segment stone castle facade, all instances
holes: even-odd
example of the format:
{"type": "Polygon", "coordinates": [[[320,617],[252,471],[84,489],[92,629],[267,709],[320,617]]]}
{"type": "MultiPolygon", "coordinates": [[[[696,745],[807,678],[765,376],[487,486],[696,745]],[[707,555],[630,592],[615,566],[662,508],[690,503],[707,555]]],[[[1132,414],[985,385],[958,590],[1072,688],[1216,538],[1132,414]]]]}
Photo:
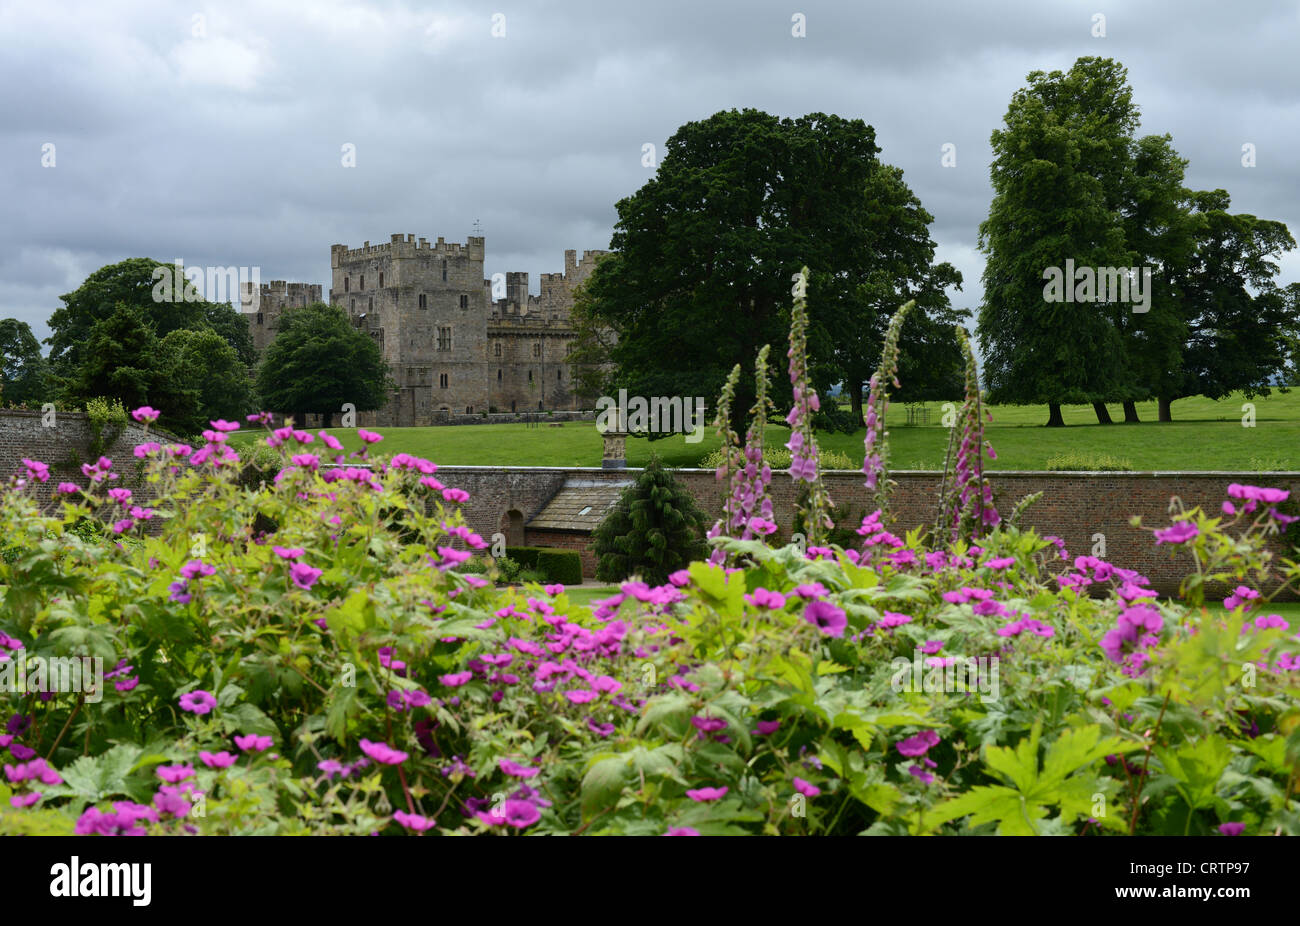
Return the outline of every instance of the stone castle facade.
{"type": "MultiPolygon", "coordinates": [[[[485,238],[470,236],[464,244],[393,234],[389,243],[351,248],[340,243],[331,246],[329,302],[344,309],[354,325],[374,338],[389,365],[396,388],[382,410],[358,413],[358,424],[373,426],[428,426],[453,415],[579,409],[567,358],[576,337],[570,318],[576,287],[588,277],[605,251],[565,251],[564,273],[542,273],[539,297],[530,295],[528,272],[507,272],[496,285],[484,276],[485,238]]],[[[321,299],[321,285],[276,281],[256,288],[249,282],[241,292],[241,306],[259,352],[272,341],[280,312],[321,299]]]]}

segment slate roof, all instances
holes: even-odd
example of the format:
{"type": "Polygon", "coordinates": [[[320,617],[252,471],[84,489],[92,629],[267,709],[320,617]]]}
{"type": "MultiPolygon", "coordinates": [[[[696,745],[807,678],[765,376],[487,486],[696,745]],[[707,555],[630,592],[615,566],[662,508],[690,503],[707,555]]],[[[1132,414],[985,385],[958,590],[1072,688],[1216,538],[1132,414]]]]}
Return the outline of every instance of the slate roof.
{"type": "Polygon", "coordinates": [[[631,479],[617,482],[569,479],[535,517],[528,522],[528,527],[533,529],[562,530],[589,533],[594,531],[610,508],[616,504],[625,488],[632,484],[631,479]]]}

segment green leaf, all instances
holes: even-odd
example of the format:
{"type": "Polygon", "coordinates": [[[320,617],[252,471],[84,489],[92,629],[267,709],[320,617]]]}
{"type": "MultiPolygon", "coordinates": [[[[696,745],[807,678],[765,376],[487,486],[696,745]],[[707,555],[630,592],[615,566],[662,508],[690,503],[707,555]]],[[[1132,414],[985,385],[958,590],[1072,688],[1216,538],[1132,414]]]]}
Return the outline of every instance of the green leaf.
{"type": "Polygon", "coordinates": [[[580,788],[582,816],[584,820],[589,819],[596,813],[614,804],[621,793],[625,782],[630,757],[623,755],[615,755],[597,759],[591,764],[583,778],[580,788]]]}

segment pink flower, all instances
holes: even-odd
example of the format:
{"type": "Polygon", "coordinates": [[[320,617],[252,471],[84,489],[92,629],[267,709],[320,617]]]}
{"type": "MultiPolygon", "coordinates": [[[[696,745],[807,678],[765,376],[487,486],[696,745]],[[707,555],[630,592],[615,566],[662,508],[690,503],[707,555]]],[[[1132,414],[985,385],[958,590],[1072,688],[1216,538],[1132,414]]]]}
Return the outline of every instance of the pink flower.
{"type": "Polygon", "coordinates": [[[469,493],[461,489],[455,488],[445,488],[442,493],[444,499],[456,503],[463,503],[469,499],[469,493]]]}
{"type": "Polygon", "coordinates": [[[470,681],[472,677],[472,672],[468,671],[462,671],[464,672],[448,674],[441,676],[440,681],[445,685],[455,687],[462,685],[470,681]]]}
{"type": "Polygon", "coordinates": [[[807,605],[804,612],[804,619],[818,628],[824,635],[832,637],[842,637],[847,625],[847,617],[843,610],[828,602],[819,600],[813,600],[807,605]]]}
{"type": "Polygon", "coordinates": [[[1245,824],[1238,822],[1227,822],[1222,824],[1218,828],[1219,832],[1226,836],[1237,836],[1242,834],[1245,829],[1245,824]]]}
{"type": "Polygon", "coordinates": [[[536,806],[529,801],[519,800],[506,800],[503,807],[505,824],[516,828],[523,829],[537,822],[540,818],[540,812],[536,806]]]}
{"type": "Polygon", "coordinates": [[[210,768],[227,768],[234,764],[236,760],[235,756],[225,751],[214,753],[206,751],[200,751],[200,757],[201,761],[210,768]]]}
{"type": "Polygon", "coordinates": [[[511,776],[525,779],[534,777],[539,773],[540,769],[533,767],[524,766],[507,759],[501,759],[498,763],[500,770],[506,774],[511,776]]]}
{"type": "Polygon", "coordinates": [[[21,460],[28,473],[29,477],[39,482],[44,483],[48,481],[49,475],[49,467],[45,463],[25,458],[21,460]]]}
{"type": "Polygon", "coordinates": [[[294,585],[303,590],[309,590],[321,576],[323,571],[304,563],[295,562],[290,568],[290,577],[294,585]]]}
{"type": "Polygon", "coordinates": [[[724,786],[720,788],[709,787],[687,790],[686,795],[695,802],[708,802],[718,800],[728,793],[729,788],[724,786]]]}
{"type": "Polygon", "coordinates": [[[897,743],[896,748],[901,755],[912,757],[922,756],[932,747],[938,744],[940,740],[938,734],[931,730],[924,730],[919,733],[897,743]]]}
{"type": "Polygon", "coordinates": [[[663,836],[698,836],[701,834],[698,831],[690,827],[676,827],[668,830],[663,836]]]}
{"type": "Polygon", "coordinates": [[[273,547],[273,552],[278,556],[287,560],[295,560],[305,555],[305,549],[301,548],[287,548],[277,545],[273,547]]]}
{"type": "Polygon", "coordinates": [[[398,811],[393,814],[393,819],[405,828],[417,832],[424,832],[436,825],[436,821],[432,819],[416,814],[409,813],[402,811],[398,811]]]}
{"type": "Polygon", "coordinates": [[[1278,504],[1287,500],[1290,495],[1289,491],[1272,488],[1264,488],[1233,483],[1228,486],[1228,493],[1230,497],[1257,501],[1269,504],[1278,504]]]}
{"type": "Polygon", "coordinates": [[[160,412],[148,406],[142,406],[132,411],[131,415],[134,420],[140,423],[150,423],[157,420],[160,416],[160,412]]]}
{"type": "Polygon", "coordinates": [[[204,563],[200,560],[195,559],[190,561],[180,569],[180,574],[186,579],[192,579],[203,576],[210,576],[216,573],[215,567],[209,565],[204,563]]]}
{"type": "Polygon", "coordinates": [[[359,744],[363,752],[372,759],[383,764],[392,765],[399,765],[409,757],[408,753],[397,750],[382,742],[372,742],[367,739],[362,739],[359,744]]]}
{"type": "Polygon", "coordinates": [[[188,764],[181,765],[159,766],[155,769],[157,776],[165,782],[172,784],[176,784],[194,775],[194,768],[188,764]]]}
{"type": "Polygon", "coordinates": [[[753,606],[776,610],[784,607],[786,603],[786,597],[780,593],[757,587],[752,594],[744,595],[744,600],[753,606]]]}
{"type": "Polygon", "coordinates": [[[808,797],[816,797],[821,793],[821,789],[799,777],[793,777],[793,787],[800,793],[808,797]]]}
{"type": "Polygon", "coordinates": [[[362,429],[358,429],[357,433],[360,440],[366,444],[373,444],[384,440],[383,436],[377,433],[362,429]]]}
{"type": "Polygon", "coordinates": [[[200,715],[210,713],[217,703],[211,693],[203,690],[196,690],[180,696],[179,702],[182,709],[200,715]]]}
{"type": "Polygon", "coordinates": [[[260,752],[270,748],[273,744],[272,738],[269,736],[250,734],[245,735],[236,735],[234,738],[235,745],[243,752],[260,752]]]}
{"type": "Polygon", "coordinates": [[[756,727],[756,733],[759,735],[769,735],[777,731],[780,727],[782,721],[776,720],[769,721],[758,721],[756,727]]]}
{"type": "Polygon", "coordinates": [[[584,704],[596,699],[598,696],[596,692],[586,689],[577,689],[564,692],[567,699],[576,704],[584,704]]]}
{"type": "Polygon", "coordinates": [[[1175,524],[1167,528],[1154,531],[1154,536],[1157,544],[1164,543],[1174,543],[1179,544],[1187,542],[1199,534],[1199,530],[1195,525],[1184,521],[1175,524]]]}

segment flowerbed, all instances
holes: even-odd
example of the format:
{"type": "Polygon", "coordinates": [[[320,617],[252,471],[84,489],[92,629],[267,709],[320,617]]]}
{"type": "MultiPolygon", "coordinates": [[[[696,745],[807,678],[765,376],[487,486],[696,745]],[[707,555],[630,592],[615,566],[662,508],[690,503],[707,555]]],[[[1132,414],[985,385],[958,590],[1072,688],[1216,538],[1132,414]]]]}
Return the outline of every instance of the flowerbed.
{"type": "MultiPolygon", "coordinates": [[[[329,435],[267,428],[284,466],[272,485],[240,487],[228,422],[214,422],[201,448],[145,443],[135,451],[158,498],[146,509],[115,485],[113,461],[85,465],[83,483],[60,486],[59,512],[41,513],[28,492],[49,470],[35,460],[0,494],[0,672],[8,681],[0,828],[7,833],[164,834],[917,834],[1300,833],[1294,793],[1300,745],[1298,629],[1268,611],[1268,597],[1300,579],[1297,563],[1275,560],[1262,547],[1286,492],[1234,484],[1220,513],[1182,512],[1152,540],[1193,554],[1183,604],[1159,603],[1143,577],[995,518],[968,452],[958,472],[950,538],[926,544],[920,530],[896,537],[882,508],[863,519],[857,550],[812,543],[769,548],[760,447],[737,491],[748,492],[745,540],[714,536],[715,562],[696,562],[657,588],[633,580],[592,608],[573,604],[561,585],[506,589],[454,568],[484,545],[459,512],[467,493],[440,483],[434,463],[405,454],[371,458],[378,435],[359,432],[368,449],[350,462],[329,435]],[[75,658],[102,659],[104,683],[91,691],[13,689],[16,666],[75,658]],[[1207,582],[1237,585],[1222,621],[1201,607],[1207,582]]],[[[805,523],[816,529],[823,496],[810,491],[805,523]]],[[[815,481],[815,458],[803,457],[799,475],[815,481]]],[[[884,396],[873,379],[873,409],[883,418],[884,396]]],[[[814,411],[815,392],[795,396],[814,411]]]]}

